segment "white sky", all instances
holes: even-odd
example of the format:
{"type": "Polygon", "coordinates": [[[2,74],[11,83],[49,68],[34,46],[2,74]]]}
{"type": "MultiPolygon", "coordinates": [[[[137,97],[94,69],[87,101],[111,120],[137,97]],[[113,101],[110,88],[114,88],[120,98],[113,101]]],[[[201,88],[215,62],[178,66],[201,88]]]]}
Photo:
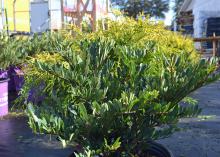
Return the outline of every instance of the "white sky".
{"type": "Polygon", "coordinates": [[[171,2],[170,5],[170,10],[167,14],[166,12],[166,17],[164,21],[165,25],[171,25],[172,20],[174,15],[174,13],[172,9],[174,5],[174,2],[171,2]]]}

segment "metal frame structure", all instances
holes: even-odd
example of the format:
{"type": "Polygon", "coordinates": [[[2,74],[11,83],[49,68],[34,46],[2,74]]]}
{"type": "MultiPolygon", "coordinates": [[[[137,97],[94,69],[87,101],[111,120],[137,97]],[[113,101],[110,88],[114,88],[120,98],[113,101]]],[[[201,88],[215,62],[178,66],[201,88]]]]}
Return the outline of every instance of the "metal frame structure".
{"type": "MultiPolygon", "coordinates": [[[[17,23],[19,20],[18,21],[17,16],[21,16],[22,13],[27,13],[29,17],[30,11],[28,7],[28,9],[26,8],[22,10],[20,8],[22,7],[17,7],[17,2],[20,2],[17,0],[12,0],[9,2],[9,0],[1,0],[0,3],[1,3],[1,7],[2,13],[1,12],[2,24],[3,30],[7,30],[8,34],[10,32],[29,32],[30,22],[30,18],[27,18],[28,23],[25,24],[25,28],[23,28],[28,30],[20,30],[21,28],[21,26],[18,26],[17,23]],[[9,6],[7,3],[7,2],[10,4],[9,6]],[[10,5],[10,9],[9,7],[10,5]],[[18,15],[19,14],[21,15],[18,15]]],[[[29,5],[30,0],[27,0],[28,2],[29,5]]],[[[22,4],[23,6],[23,3],[22,4]]]]}

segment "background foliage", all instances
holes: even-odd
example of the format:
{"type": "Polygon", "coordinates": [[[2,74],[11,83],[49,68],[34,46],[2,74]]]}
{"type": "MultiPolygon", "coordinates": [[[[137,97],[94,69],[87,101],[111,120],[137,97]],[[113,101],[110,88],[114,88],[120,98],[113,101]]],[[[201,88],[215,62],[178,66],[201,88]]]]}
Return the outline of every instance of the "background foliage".
{"type": "Polygon", "coordinates": [[[111,0],[112,4],[116,6],[121,10],[125,12],[128,16],[136,18],[139,13],[142,12],[145,14],[143,15],[149,15],[150,17],[163,18],[165,17],[165,11],[166,13],[169,9],[169,0],[111,0]]]}

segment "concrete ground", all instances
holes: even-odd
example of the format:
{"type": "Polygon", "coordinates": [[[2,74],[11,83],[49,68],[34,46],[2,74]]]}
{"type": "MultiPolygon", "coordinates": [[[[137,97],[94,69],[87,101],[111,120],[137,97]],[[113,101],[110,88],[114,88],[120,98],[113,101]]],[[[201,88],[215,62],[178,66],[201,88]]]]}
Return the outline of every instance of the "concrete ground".
{"type": "Polygon", "coordinates": [[[17,116],[19,117],[8,115],[10,116],[5,119],[0,120],[0,157],[68,157],[73,152],[72,148],[62,148],[62,145],[54,138],[56,137],[51,137],[43,135],[37,135],[33,134],[30,128],[28,127],[27,122],[27,118],[21,116],[17,116]]]}
{"type": "MultiPolygon", "coordinates": [[[[179,124],[182,129],[181,131],[174,133],[171,137],[158,141],[160,143],[164,145],[172,151],[175,157],[220,157],[220,81],[204,87],[192,93],[192,97],[198,100],[200,106],[203,110],[199,118],[182,119],[179,124]]],[[[69,155],[72,151],[72,149],[62,149],[59,143],[54,140],[52,141],[48,140],[48,137],[37,135],[33,135],[31,131],[28,127],[25,119],[21,118],[17,119],[0,120],[0,157],[10,157],[14,156],[19,157],[65,157],[69,155]]]]}
{"type": "Polygon", "coordinates": [[[203,109],[202,113],[198,118],[182,119],[180,122],[179,126],[182,128],[181,131],[174,133],[171,137],[157,141],[163,144],[173,152],[174,157],[220,157],[220,80],[218,82],[211,84],[200,89],[192,93],[192,97],[196,99],[199,103],[199,107],[203,109]]]}

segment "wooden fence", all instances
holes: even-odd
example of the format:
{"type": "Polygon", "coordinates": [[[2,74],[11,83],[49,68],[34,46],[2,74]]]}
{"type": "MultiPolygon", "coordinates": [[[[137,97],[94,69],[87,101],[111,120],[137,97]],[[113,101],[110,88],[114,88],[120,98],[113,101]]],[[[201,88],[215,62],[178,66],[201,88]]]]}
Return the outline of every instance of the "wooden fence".
{"type": "Polygon", "coordinates": [[[194,38],[194,42],[199,42],[200,44],[200,48],[201,46],[200,51],[203,56],[204,54],[206,51],[207,50],[203,47],[203,43],[206,42],[211,42],[213,46],[212,51],[212,56],[218,56],[218,55],[217,53],[219,48],[220,48],[219,46],[220,36],[215,36],[215,35],[214,33],[212,37],[198,38],[194,38]]]}

